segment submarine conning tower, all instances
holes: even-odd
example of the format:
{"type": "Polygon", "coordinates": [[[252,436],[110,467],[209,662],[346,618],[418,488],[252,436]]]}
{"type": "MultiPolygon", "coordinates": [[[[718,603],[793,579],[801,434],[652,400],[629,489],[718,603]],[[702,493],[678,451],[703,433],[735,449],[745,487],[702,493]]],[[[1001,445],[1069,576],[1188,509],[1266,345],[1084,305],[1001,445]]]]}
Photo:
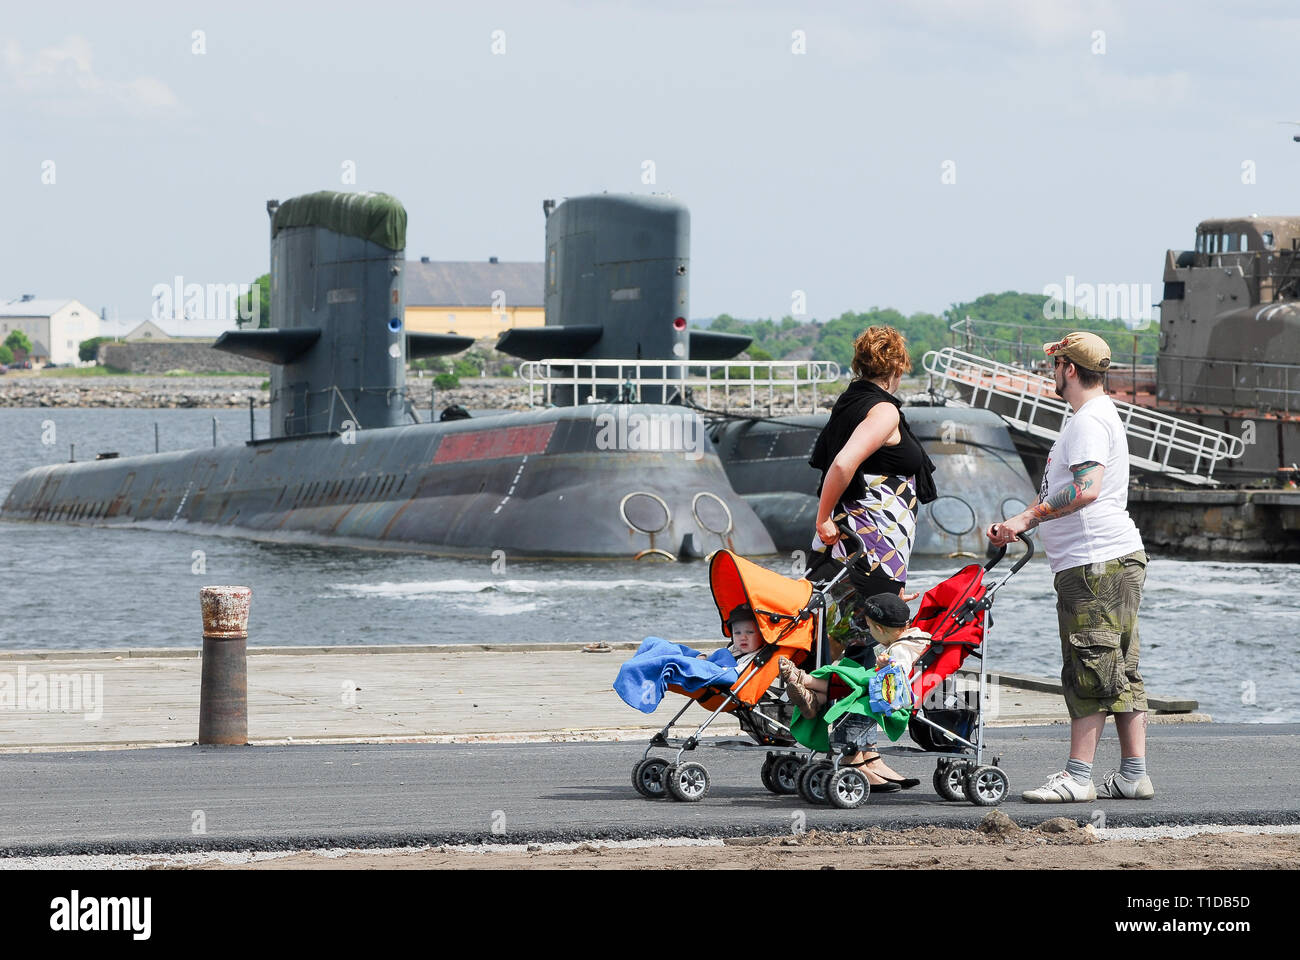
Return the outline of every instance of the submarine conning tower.
{"type": "MultiPolygon", "coordinates": [[[[545,326],[504,331],[496,349],[526,360],[561,359],[586,360],[651,360],[726,359],[746,348],[750,338],[688,330],[690,214],[686,206],[668,197],[619,194],[600,194],[568,198],[558,205],[545,200],[545,326]]],[[[652,403],[672,401],[671,391],[652,385],[641,386],[637,400],[652,403]]],[[[619,386],[602,386],[595,393],[602,400],[628,399],[619,386]]],[[[642,377],[678,376],[678,367],[644,367],[642,377]]],[[[559,388],[556,403],[573,403],[571,388],[559,388]]],[[[617,368],[594,367],[595,375],[617,377],[617,368]]],[[[583,364],[582,373],[591,374],[594,369],[583,364]]]]}
{"type": "Polygon", "coordinates": [[[447,335],[407,334],[404,329],[404,256],[407,213],[398,199],[384,193],[319,191],[266,205],[271,218],[271,311],[277,328],[226,332],[215,342],[215,348],[274,363],[271,375],[271,439],[337,433],[347,428],[368,429],[398,426],[415,418],[406,399],[405,370],[407,358],[455,353],[472,345],[472,338],[447,335]]]}

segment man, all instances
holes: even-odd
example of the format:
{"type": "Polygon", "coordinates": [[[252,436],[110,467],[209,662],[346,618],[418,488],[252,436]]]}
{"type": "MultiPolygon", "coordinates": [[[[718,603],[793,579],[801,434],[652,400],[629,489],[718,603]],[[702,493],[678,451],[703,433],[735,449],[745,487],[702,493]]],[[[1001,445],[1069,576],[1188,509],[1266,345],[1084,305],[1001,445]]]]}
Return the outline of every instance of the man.
{"type": "Polygon", "coordinates": [[[1070,756],[1065,770],[1051,776],[1043,787],[1023,793],[1025,802],[1088,802],[1098,797],[1146,799],[1155,793],[1145,765],[1146,696],[1139,670],[1138,610],[1148,562],[1139,531],[1127,513],[1128,451],[1123,425],[1103,386],[1104,372],[1110,365],[1110,347],[1097,335],[1077,332],[1043,348],[1054,361],[1053,377],[1056,391],[1074,410],[1050,452],[1037,500],[1021,514],[989,527],[987,536],[994,545],[1008,544],[1023,532],[1041,526],[1040,539],[1053,570],[1063,662],[1062,687],[1071,721],[1070,756]],[[1121,745],[1121,768],[1108,774],[1098,788],[1092,782],[1092,763],[1108,714],[1113,714],[1121,745]]]}

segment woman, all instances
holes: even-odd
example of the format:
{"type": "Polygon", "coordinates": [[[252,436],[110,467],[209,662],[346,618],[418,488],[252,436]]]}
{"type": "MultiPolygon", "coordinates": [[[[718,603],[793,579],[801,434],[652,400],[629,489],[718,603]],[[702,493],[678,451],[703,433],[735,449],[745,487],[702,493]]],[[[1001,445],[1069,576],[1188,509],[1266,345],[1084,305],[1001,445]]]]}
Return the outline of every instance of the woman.
{"type": "MultiPolygon", "coordinates": [[[[849,578],[859,602],[884,591],[909,600],[904,594],[908,563],[915,535],[918,504],[936,499],[932,462],[910,430],[894,394],[911,364],[903,335],[890,326],[871,326],[855,340],[852,367],[855,377],[836,402],[814,448],[809,465],[822,471],[814,552],[830,545],[833,556],[843,559],[847,552],[833,518],[841,515],[864,542],[863,560],[851,567],[849,578]]],[[[916,782],[902,778],[871,751],[874,740],[864,728],[858,756],[873,785],[916,782]]],[[[858,647],[864,668],[876,666],[864,661],[872,647],[869,643],[858,647]]],[[[856,660],[852,649],[845,654],[856,660]]]]}

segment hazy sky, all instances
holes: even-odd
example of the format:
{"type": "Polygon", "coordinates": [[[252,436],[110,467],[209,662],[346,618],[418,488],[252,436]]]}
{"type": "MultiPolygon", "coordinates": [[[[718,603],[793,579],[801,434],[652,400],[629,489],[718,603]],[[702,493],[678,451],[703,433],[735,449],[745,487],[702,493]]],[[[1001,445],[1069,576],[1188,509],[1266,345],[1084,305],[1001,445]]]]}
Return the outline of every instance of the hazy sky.
{"type": "Polygon", "coordinates": [[[155,284],[245,282],[268,269],[266,200],[322,189],[380,190],[400,197],[409,212],[408,257],[542,260],[542,200],[595,192],[669,192],[692,210],[692,315],[784,316],[799,289],[817,320],[873,305],[933,311],[986,292],[1075,283],[1150,283],[1157,300],[1164,249],[1190,246],[1196,221],[1213,215],[1300,213],[1300,146],[1280,120],[1300,120],[1294,76],[1300,5],[1292,0],[1089,2],[943,0],[878,3],[673,2],[583,3],[167,3],[19,4],[6,1],[0,24],[0,301],[26,292],[115,308],[123,319],[147,317],[155,284]],[[655,183],[643,183],[644,162],[653,161],[655,183]]]}

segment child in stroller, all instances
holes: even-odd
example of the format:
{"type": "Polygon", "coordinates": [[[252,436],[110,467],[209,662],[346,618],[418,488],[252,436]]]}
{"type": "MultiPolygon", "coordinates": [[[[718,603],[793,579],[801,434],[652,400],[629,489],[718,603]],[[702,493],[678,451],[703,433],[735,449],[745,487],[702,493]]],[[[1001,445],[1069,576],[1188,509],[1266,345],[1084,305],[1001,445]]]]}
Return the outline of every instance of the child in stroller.
{"type": "MultiPolygon", "coordinates": [[[[833,668],[823,668],[810,675],[783,657],[779,664],[780,675],[786,685],[787,695],[802,717],[812,720],[820,717],[828,703],[852,696],[855,692],[834,668],[849,662],[868,670],[874,667],[878,672],[895,666],[905,682],[916,660],[928,647],[931,634],[910,625],[911,615],[906,603],[895,593],[878,593],[862,603],[871,637],[879,646],[878,650],[863,638],[861,643],[845,647],[844,656],[833,668]]],[[[840,766],[857,766],[863,769],[873,792],[886,793],[918,786],[919,780],[901,776],[889,766],[875,749],[879,723],[869,713],[846,712],[831,726],[829,740],[830,748],[850,754],[840,766]]]]}

